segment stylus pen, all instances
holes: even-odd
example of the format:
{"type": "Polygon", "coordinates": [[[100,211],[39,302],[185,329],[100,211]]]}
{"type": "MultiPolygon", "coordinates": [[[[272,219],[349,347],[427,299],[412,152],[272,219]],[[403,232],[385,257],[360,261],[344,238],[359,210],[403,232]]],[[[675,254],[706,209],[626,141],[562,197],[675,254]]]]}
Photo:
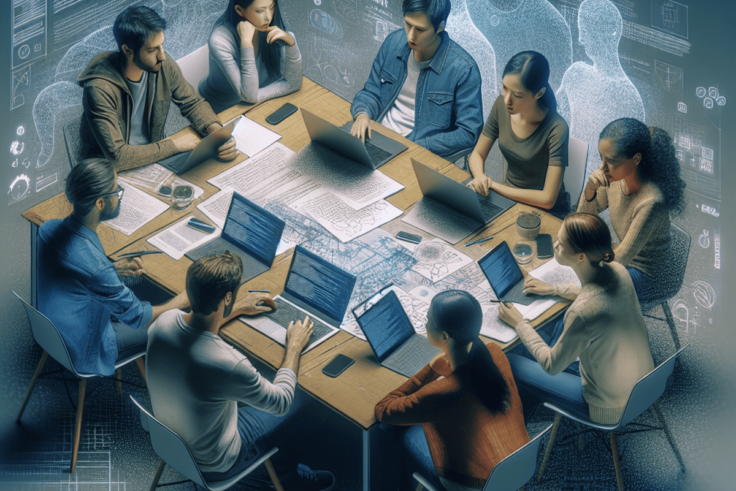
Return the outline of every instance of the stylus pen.
{"type": "Polygon", "coordinates": [[[161,254],[162,252],[163,251],[155,250],[149,251],[143,250],[145,251],[139,251],[127,253],[123,254],[118,257],[118,259],[122,259],[132,257],[136,257],[151,254],[161,254]]]}
{"type": "Polygon", "coordinates": [[[248,290],[250,294],[251,293],[270,293],[270,291],[268,290],[248,290]]]}
{"type": "Polygon", "coordinates": [[[494,236],[492,236],[486,238],[469,243],[466,244],[465,247],[469,247],[470,246],[488,241],[494,239],[494,236]]]}

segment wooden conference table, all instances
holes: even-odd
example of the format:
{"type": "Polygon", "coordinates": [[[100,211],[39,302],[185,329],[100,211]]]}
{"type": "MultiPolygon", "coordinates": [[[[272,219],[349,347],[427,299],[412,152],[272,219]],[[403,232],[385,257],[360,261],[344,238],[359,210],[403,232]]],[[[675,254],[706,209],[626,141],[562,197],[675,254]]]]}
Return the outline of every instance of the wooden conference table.
{"type": "MultiPolygon", "coordinates": [[[[379,366],[368,343],[341,331],[302,356],[297,380],[303,390],[361,428],[363,432],[363,490],[370,490],[371,429],[376,426],[374,407],[379,400],[406,380],[403,376],[379,366]],[[355,359],[355,364],[337,378],[326,377],[321,370],[339,352],[355,359]]],[[[339,126],[350,120],[350,103],[304,77],[302,89],[296,93],[255,106],[237,105],[220,113],[220,121],[228,121],[241,113],[282,135],[281,143],[297,152],[311,141],[300,115],[295,114],[274,127],[265,122],[266,117],[286,102],[302,107],[339,126]]],[[[205,162],[181,176],[206,190],[204,195],[183,211],[171,208],[129,236],[101,224],[97,231],[106,253],[113,259],[125,252],[156,249],[145,240],[172,223],[192,215],[210,222],[195,206],[219,190],[205,181],[248,158],[241,154],[234,161],[225,163],[215,160],[205,162]]],[[[373,122],[373,129],[406,145],[408,149],[380,168],[381,172],[404,185],[405,189],[386,199],[404,212],[422,197],[410,160],[415,159],[459,181],[467,179],[470,175],[451,163],[380,125],[373,122]]],[[[477,233],[455,245],[456,249],[476,260],[505,239],[511,245],[520,239],[516,232],[515,221],[520,213],[537,210],[543,218],[540,233],[548,233],[555,237],[561,223],[559,219],[543,211],[518,203],[477,233]],[[465,243],[492,235],[495,239],[465,248],[465,243]]],[[[284,347],[240,321],[232,321],[220,331],[220,336],[250,357],[255,358],[277,369],[284,357],[284,347]]],[[[185,257],[177,261],[164,254],[144,256],[145,268],[149,279],[175,294],[185,289],[186,272],[192,261],[185,257]]],[[[66,217],[71,211],[71,206],[62,193],[22,213],[32,223],[32,302],[36,306],[36,289],[35,246],[38,227],[47,220],[66,217]]],[[[241,286],[238,298],[243,298],[249,289],[268,289],[274,297],[283,290],[293,252],[293,248],[276,258],[271,269],[241,286]]],[[[400,217],[381,227],[393,234],[400,229],[431,239],[435,237],[400,221],[400,217]]],[[[537,328],[566,308],[567,303],[558,303],[532,323],[537,328]]],[[[494,342],[507,351],[519,342],[505,344],[482,337],[485,343],[494,342]]],[[[542,264],[535,254],[533,261],[521,268],[528,271],[542,264]]],[[[196,133],[189,127],[176,134],[196,133]]]]}

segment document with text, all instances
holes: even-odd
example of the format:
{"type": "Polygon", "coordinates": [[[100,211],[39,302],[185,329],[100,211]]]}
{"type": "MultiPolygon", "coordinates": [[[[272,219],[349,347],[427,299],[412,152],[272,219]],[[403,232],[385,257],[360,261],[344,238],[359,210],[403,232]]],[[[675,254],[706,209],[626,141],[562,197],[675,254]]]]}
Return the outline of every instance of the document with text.
{"type": "Polygon", "coordinates": [[[216,227],[215,232],[208,234],[188,226],[187,224],[191,216],[187,217],[148,239],[148,242],[176,260],[181,259],[185,253],[220,236],[222,232],[221,227],[216,227]]]}
{"type": "Polygon", "coordinates": [[[120,205],[120,215],[114,219],[105,222],[106,225],[127,235],[130,235],[164,212],[169,209],[169,205],[136,188],[134,185],[122,178],[118,178],[118,183],[125,191],[124,199],[120,205]]]}

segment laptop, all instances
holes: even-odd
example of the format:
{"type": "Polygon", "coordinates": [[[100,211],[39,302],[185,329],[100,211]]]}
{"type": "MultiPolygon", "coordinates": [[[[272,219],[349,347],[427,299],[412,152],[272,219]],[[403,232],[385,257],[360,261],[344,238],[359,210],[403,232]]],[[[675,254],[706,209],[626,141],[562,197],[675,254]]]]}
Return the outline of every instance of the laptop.
{"type": "Polygon", "coordinates": [[[301,109],[302,116],[312,141],[316,142],[343,156],[371,169],[376,169],[407,149],[408,147],[374,131],[370,140],[366,140],[365,144],[359,139],[350,134],[351,122],[340,128],[317,116],[304,109],[301,109]]]}
{"type": "Polygon", "coordinates": [[[511,302],[525,305],[529,305],[540,298],[537,296],[527,296],[523,292],[524,277],[509,248],[508,244],[504,241],[478,260],[478,264],[489,282],[497,298],[504,302],[511,302]]]}
{"type": "Polygon", "coordinates": [[[253,318],[248,318],[247,324],[285,346],[286,332],[290,322],[304,319],[307,315],[314,322],[313,332],[303,352],[307,352],[338,332],[348,306],[356,280],[355,276],[328,262],[301,246],[296,246],[283,292],[274,298],[278,308],[272,312],[253,318]]]}
{"type": "Polygon", "coordinates": [[[431,345],[427,338],[417,335],[395,292],[392,289],[359,317],[354,309],[355,317],[379,363],[383,366],[407,377],[411,377],[419,371],[436,355],[442,350],[431,345]]]}
{"type": "Polygon", "coordinates": [[[285,222],[266,210],[245,198],[241,194],[234,192],[221,236],[185,254],[188,258],[195,261],[203,257],[219,254],[227,250],[240,257],[243,263],[243,270],[241,282],[245,282],[263,273],[271,268],[282,233],[285,227],[285,222]]]}
{"type": "Polygon", "coordinates": [[[180,175],[188,171],[203,162],[210,159],[216,159],[218,155],[218,149],[230,138],[235,127],[242,116],[226,124],[221,128],[214,132],[204,137],[192,151],[180,153],[159,161],[158,164],[180,175]]]}
{"type": "Polygon", "coordinates": [[[452,244],[456,244],[474,231],[491,221],[514,205],[516,202],[490,190],[488,196],[481,196],[472,189],[433,169],[411,158],[412,163],[423,197],[402,220],[445,240],[452,244]]]}

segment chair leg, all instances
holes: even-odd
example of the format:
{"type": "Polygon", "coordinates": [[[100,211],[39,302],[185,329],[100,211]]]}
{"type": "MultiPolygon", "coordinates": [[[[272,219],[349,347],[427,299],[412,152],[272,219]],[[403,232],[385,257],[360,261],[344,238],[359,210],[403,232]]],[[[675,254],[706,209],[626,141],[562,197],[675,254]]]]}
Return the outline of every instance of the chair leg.
{"type": "Polygon", "coordinates": [[[620,460],[617,443],[614,432],[610,432],[610,439],[611,447],[614,463],[616,478],[618,487],[618,491],[624,491],[623,480],[622,476],[620,460]]]}
{"type": "Polygon", "coordinates": [[[157,469],[150,487],[150,491],[155,491],[166,464],[162,458],[159,462],[157,469]]]}
{"type": "Polygon", "coordinates": [[[80,379],[79,392],[75,426],[74,431],[73,448],[71,466],[71,473],[75,472],[76,468],[81,430],[82,418],[85,398],[86,386],[86,379],[80,379]]]}
{"type": "Polygon", "coordinates": [[[264,464],[273,484],[276,491],[285,491],[281,483],[269,457],[264,464]]]}
{"type": "Polygon", "coordinates": [[[551,431],[550,437],[545,453],[544,457],[537,476],[537,481],[541,481],[545,472],[551,452],[561,419],[561,413],[556,413],[552,430],[551,431]]]}
{"type": "Polygon", "coordinates": [[[136,359],[135,360],[136,365],[138,368],[144,382],[147,386],[147,377],[145,367],[145,356],[143,356],[136,359]]]}
{"type": "Polygon", "coordinates": [[[415,491],[422,491],[424,489],[422,484],[420,483],[418,483],[418,485],[415,491]]]}
{"type": "Polygon", "coordinates": [[[665,315],[667,323],[670,329],[675,347],[675,350],[679,350],[681,346],[675,323],[670,309],[667,300],[661,304],[661,306],[665,315]]]}
{"type": "Polygon", "coordinates": [[[658,406],[658,403],[655,403],[651,408],[661,425],[667,439],[673,451],[680,466],[682,474],[686,472],[685,464],[682,457],[675,443],[671,432],[658,406]]]}
{"type": "Polygon", "coordinates": [[[48,353],[44,350],[41,358],[28,388],[17,418],[17,422],[20,422],[23,413],[27,405],[36,382],[41,374],[48,358],[48,353]]]}
{"type": "Polygon", "coordinates": [[[116,380],[117,393],[122,403],[123,402],[122,385],[122,367],[115,369],[115,371],[114,376],[116,380]]]}

